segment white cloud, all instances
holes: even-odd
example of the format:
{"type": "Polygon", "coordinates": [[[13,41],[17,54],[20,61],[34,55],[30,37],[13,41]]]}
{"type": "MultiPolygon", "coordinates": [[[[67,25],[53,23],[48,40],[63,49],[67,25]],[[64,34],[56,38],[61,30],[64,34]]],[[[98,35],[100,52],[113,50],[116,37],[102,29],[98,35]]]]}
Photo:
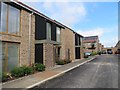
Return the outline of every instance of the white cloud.
{"type": "Polygon", "coordinates": [[[45,11],[49,13],[50,17],[57,20],[70,27],[78,22],[82,21],[85,17],[87,13],[86,8],[85,10],[84,4],[79,2],[80,3],[76,3],[64,2],[44,2],[43,5],[43,9],[44,7],[45,11]]]}
{"type": "Polygon", "coordinates": [[[44,2],[34,3],[36,2],[32,3],[26,1],[26,2],[23,1],[25,0],[22,0],[23,2],[27,4],[34,8],[35,8],[41,12],[42,12],[49,17],[58,21],[64,24],[69,27],[71,27],[77,23],[78,22],[80,22],[84,20],[86,15],[87,15],[87,11],[84,5],[84,3],[80,2],[68,2],[70,1],[66,2],[61,2],[63,1],[59,2],[49,2],[46,0],[44,2]]]}
{"type": "Polygon", "coordinates": [[[86,30],[88,31],[82,30],[78,30],[77,32],[82,35],[85,36],[96,36],[94,35],[102,36],[103,34],[106,30],[103,28],[94,28],[96,29],[86,30]]]}
{"type": "Polygon", "coordinates": [[[118,40],[118,39],[117,35],[116,37],[111,37],[111,40],[105,40],[101,42],[103,43],[105,47],[113,47],[117,44],[118,40]]]}
{"type": "Polygon", "coordinates": [[[85,36],[91,36],[98,35],[99,37],[100,42],[106,47],[114,47],[118,41],[118,35],[117,35],[114,33],[113,34],[111,37],[112,32],[117,32],[115,33],[117,33],[118,29],[115,25],[115,27],[105,28],[100,27],[88,30],[78,30],[77,32],[82,35],[85,36]],[[110,34],[110,35],[109,36],[109,34],[110,34]],[[107,35],[107,36],[106,37],[106,35],[107,35]]]}

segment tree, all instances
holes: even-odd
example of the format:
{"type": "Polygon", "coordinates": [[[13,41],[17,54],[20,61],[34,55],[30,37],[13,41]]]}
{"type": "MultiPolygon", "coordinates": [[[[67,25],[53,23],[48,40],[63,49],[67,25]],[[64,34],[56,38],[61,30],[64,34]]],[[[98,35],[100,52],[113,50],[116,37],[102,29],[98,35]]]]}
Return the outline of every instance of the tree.
{"type": "Polygon", "coordinates": [[[91,47],[93,53],[93,49],[95,49],[95,44],[93,43],[92,42],[91,47]]]}

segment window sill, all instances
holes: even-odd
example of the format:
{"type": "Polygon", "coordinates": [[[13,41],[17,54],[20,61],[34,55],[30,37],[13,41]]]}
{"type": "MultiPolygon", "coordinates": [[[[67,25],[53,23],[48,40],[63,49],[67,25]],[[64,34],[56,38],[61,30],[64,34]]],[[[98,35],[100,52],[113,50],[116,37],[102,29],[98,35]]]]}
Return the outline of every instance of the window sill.
{"type": "Polygon", "coordinates": [[[13,36],[17,37],[21,37],[21,35],[11,34],[5,33],[1,33],[0,31],[0,34],[5,35],[13,36]]]}

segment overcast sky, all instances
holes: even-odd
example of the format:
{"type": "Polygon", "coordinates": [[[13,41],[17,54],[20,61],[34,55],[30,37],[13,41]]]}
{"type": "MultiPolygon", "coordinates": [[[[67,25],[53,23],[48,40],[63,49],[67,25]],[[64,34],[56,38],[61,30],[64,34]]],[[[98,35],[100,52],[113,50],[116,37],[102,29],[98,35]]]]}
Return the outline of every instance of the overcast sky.
{"type": "MultiPolygon", "coordinates": [[[[89,36],[98,35],[101,43],[106,47],[110,47],[115,46],[118,40],[118,5],[117,1],[119,0],[90,0],[87,2],[88,0],[84,0],[84,2],[83,2],[79,0],[74,0],[68,1],[70,0],[59,1],[55,2],[55,0],[50,1],[46,0],[39,1],[37,0],[29,0],[29,2],[24,2],[25,3],[42,13],[49,17],[58,21],[66,25],[71,28],[75,31],[84,36],[89,36]],[[100,1],[98,2],[92,2],[94,1],[100,1]],[[112,2],[113,1],[115,2],[112,2]]],[[[22,2],[25,1],[23,0],[22,0],[22,2]]]]}

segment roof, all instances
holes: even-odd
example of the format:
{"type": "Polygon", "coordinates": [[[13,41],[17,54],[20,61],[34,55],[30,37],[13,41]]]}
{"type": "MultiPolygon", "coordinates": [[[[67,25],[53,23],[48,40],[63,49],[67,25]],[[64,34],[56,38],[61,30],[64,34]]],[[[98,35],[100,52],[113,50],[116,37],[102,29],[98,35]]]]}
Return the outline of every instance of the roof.
{"type": "Polygon", "coordinates": [[[116,45],[115,47],[116,47],[120,46],[120,40],[119,40],[116,45]]]}
{"type": "Polygon", "coordinates": [[[89,37],[84,37],[83,40],[83,42],[96,42],[98,40],[98,36],[87,36],[89,37]]]}
{"type": "Polygon", "coordinates": [[[89,37],[84,37],[83,40],[97,40],[98,38],[98,36],[87,36],[89,37]]]}
{"type": "Polygon", "coordinates": [[[20,6],[25,9],[26,9],[31,12],[40,16],[47,19],[52,22],[53,22],[58,25],[62,27],[63,28],[67,28],[71,30],[72,32],[73,30],[73,33],[77,34],[82,37],[84,37],[67,26],[62,24],[62,23],[59,22],[50,18],[36,10],[21,2],[16,0],[10,0],[11,2],[16,4],[20,6]]]}
{"type": "Polygon", "coordinates": [[[83,36],[79,34],[67,26],[55,20],[54,21],[58,24],[59,24],[65,28],[67,28],[73,32],[73,33],[77,34],[82,37],[83,37],[83,36]]]}
{"type": "Polygon", "coordinates": [[[97,41],[95,40],[83,40],[84,43],[91,42],[89,43],[93,43],[97,41]]]}
{"type": "MultiPolygon", "coordinates": [[[[25,9],[26,9],[32,13],[33,13],[42,17],[52,22],[53,22],[58,25],[62,27],[64,27],[62,25],[57,23],[52,19],[43,14],[36,10],[23,3],[19,1],[12,0],[11,2],[16,4],[20,6],[25,9]]],[[[9,3],[9,2],[8,1],[8,3],[9,3]]]]}

